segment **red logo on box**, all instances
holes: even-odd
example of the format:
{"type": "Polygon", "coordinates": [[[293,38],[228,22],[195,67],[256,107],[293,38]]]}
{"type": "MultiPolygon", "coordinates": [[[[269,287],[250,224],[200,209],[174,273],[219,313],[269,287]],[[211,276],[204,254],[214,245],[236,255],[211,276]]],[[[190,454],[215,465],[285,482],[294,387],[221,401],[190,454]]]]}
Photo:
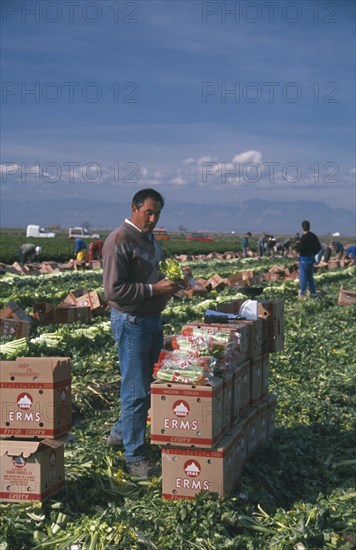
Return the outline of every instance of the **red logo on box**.
{"type": "Polygon", "coordinates": [[[181,400],[174,402],[172,409],[174,413],[177,417],[184,417],[188,415],[190,411],[190,409],[189,405],[186,401],[182,400],[181,400]]]}
{"type": "Polygon", "coordinates": [[[185,462],[184,466],[184,470],[187,476],[190,477],[197,477],[201,472],[201,468],[200,463],[194,460],[189,460],[185,462]]]}
{"type": "Polygon", "coordinates": [[[33,404],[33,400],[31,395],[25,392],[21,393],[20,393],[17,398],[17,404],[20,409],[29,409],[32,405],[33,404]]]}
{"type": "Polygon", "coordinates": [[[20,456],[16,456],[18,457],[14,457],[12,461],[14,466],[17,468],[22,468],[26,465],[26,461],[24,457],[20,456]]]}

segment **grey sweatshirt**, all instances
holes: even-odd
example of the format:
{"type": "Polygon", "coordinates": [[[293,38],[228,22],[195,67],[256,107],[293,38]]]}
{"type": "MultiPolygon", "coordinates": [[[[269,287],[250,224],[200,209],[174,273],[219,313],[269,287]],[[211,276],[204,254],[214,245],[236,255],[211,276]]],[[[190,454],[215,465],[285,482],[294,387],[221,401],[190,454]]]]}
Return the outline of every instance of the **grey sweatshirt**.
{"type": "Polygon", "coordinates": [[[159,270],[159,263],[164,257],[162,252],[156,240],[152,234],[145,234],[126,220],[120,227],[111,232],[104,243],[103,252],[103,279],[105,296],[110,306],[124,312],[134,315],[159,315],[166,305],[169,297],[164,295],[151,296],[151,285],[164,277],[159,270]]]}

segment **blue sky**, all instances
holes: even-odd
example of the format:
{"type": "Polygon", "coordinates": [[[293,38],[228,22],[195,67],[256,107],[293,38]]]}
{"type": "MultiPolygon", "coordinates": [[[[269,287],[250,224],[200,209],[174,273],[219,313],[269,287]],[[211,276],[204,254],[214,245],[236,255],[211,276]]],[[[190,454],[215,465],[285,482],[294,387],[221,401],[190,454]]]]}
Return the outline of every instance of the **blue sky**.
{"type": "Polygon", "coordinates": [[[218,1],[202,2],[198,0],[96,1],[3,1],[1,17],[2,79],[1,113],[2,117],[1,198],[67,197],[75,200],[83,194],[94,197],[112,196],[112,200],[127,201],[139,187],[154,186],[169,200],[203,201],[219,204],[258,197],[270,200],[320,200],[331,206],[353,209],[355,202],[355,2],[348,0],[322,1],[218,1]]]}

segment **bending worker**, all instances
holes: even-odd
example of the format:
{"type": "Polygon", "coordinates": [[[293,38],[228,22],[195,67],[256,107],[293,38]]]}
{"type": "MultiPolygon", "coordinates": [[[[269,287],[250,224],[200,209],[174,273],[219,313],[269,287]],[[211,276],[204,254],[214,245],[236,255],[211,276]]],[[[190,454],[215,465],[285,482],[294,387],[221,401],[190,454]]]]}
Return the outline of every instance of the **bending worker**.
{"type": "Polygon", "coordinates": [[[19,260],[18,261],[25,264],[34,262],[33,261],[33,257],[40,254],[42,250],[41,247],[30,243],[27,243],[20,246],[18,252],[18,256],[19,260]]]}
{"type": "Polygon", "coordinates": [[[104,243],[103,241],[99,239],[94,241],[89,244],[89,247],[87,259],[88,261],[97,260],[101,260],[102,258],[102,251],[104,243]]]}
{"type": "Polygon", "coordinates": [[[70,236],[70,240],[74,245],[74,250],[76,255],[76,259],[83,262],[86,260],[87,254],[87,246],[84,240],[79,238],[71,237],[70,236]]]}

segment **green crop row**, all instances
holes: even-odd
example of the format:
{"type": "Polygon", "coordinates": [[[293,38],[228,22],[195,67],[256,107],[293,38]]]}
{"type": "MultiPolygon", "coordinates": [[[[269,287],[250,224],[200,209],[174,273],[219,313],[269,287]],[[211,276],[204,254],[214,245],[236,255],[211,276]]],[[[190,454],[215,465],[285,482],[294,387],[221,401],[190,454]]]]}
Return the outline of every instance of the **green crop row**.
{"type": "MultiPolygon", "coordinates": [[[[72,357],[73,383],[74,440],[66,445],[65,455],[66,473],[66,488],[42,504],[0,504],[0,550],[54,549],[73,550],[141,550],[148,549],[171,550],[246,550],[350,550],[355,547],[356,496],[354,444],[355,440],[355,382],[354,337],[355,308],[337,306],[339,287],[352,288],[356,284],[353,269],[340,269],[316,276],[317,287],[322,293],[317,300],[297,301],[298,287],[295,281],[269,283],[264,289],[263,297],[285,300],[285,351],[270,356],[270,390],[277,395],[275,436],[252,457],[237,488],[222,500],[211,494],[201,494],[191,501],[167,501],[161,498],[161,480],[141,481],[131,478],[122,471],[123,456],[105,447],[105,437],[119,412],[120,371],[108,317],[95,319],[90,325],[34,326],[22,350],[23,355],[59,355],[72,357]]],[[[43,299],[57,303],[71,290],[81,287],[102,290],[102,272],[73,272],[50,276],[5,276],[0,279],[0,307],[15,299],[30,315],[34,303],[43,299]]],[[[202,320],[206,308],[214,308],[217,302],[239,297],[238,289],[226,288],[220,292],[210,292],[206,298],[172,299],[164,313],[165,334],[177,333],[187,321],[202,320]]],[[[243,263],[234,261],[214,262],[214,271],[222,275],[243,269],[243,263]]],[[[193,262],[192,267],[194,276],[207,272],[206,262],[193,262]]],[[[157,446],[151,448],[151,459],[159,463],[160,454],[157,446]]]]}

